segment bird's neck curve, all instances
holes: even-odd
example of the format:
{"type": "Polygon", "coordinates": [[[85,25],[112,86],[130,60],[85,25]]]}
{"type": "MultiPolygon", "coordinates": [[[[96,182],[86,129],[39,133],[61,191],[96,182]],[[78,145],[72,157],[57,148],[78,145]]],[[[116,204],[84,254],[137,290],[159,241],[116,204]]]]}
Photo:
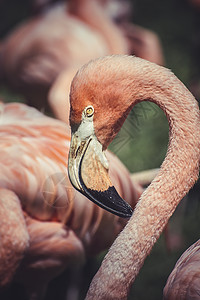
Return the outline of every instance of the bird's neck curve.
{"type": "MultiPolygon", "coordinates": [[[[200,146],[200,120],[199,109],[196,100],[182,83],[167,69],[146,62],[142,60],[136,60],[136,65],[131,72],[131,59],[128,69],[128,77],[133,79],[125,82],[125,86],[118,84],[118,88],[123,92],[122,99],[121,113],[126,114],[137,103],[143,101],[151,101],[157,104],[165,113],[169,122],[169,145],[166,157],[157,176],[142,195],[130,220],[125,228],[121,233],[112,246],[109,252],[104,260],[100,269],[94,278],[86,298],[92,300],[95,292],[96,299],[106,299],[107,292],[110,295],[108,299],[127,299],[128,292],[146,257],[150,252],[166,224],[180,201],[193,185],[198,177],[199,168],[200,146]],[[98,292],[100,296],[96,296],[98,292]]],[[[112,119],[111,130],[114,137],[122,124],[123,120],[118,121],[112,119]]],[[[103,137],[105,144],[107,144],[107,138],[103,137]]]]}

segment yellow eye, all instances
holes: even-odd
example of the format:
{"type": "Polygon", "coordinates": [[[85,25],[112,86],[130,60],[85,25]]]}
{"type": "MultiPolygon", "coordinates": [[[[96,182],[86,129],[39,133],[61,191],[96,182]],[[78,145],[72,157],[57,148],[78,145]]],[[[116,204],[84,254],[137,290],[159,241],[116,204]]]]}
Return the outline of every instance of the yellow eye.
{"type": "Polygon", "coordinates": [[[91,117],[92,116],[94,112],[94,108],[92,106],[88,106],[85,111],[86,112],[86,116],[89,117],[91,117]]]}

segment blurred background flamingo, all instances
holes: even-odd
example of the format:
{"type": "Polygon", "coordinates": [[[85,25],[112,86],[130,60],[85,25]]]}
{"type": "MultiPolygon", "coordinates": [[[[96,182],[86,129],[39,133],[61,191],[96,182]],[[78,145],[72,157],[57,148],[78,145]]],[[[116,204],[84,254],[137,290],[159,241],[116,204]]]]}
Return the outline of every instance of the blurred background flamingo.
{"type": "Polygon", "coordinates": [[[48,112],[50,107],[56,117],[65,121],[68,121],[66,98],[69,93],[69,89],[72,78],[79,67],[91,59],[110,54],[134,54],[161,64],[163,63],[163,57],[161,47],[159,43],[158,37],[154,34],[137,26],[131,25],[128,18],[131,8],[127,0],[125,4],[128,7],[123,14],[120,8],[125,6],[121,1],[106,0],[108,1],[92,0],[69,0],[51,4],[47,2],[40,6],[36,1],[35,5],[40,12],[29,20],[22,24],[1,43],[1,62],[2,76],[5,83],[10,87],[24,95],[29,104],[48,112]],[[48,91],[58,76],[64,77],[64,85],[63,80],[59,79],[48,97],[48,91]],[[115,12],[113,16],[112,4],[116,6],[115,12]],[[116,19],[120,22],[120,26],[113,21],[116,19]],[[59,75],[63,70],[65,75],[59,75]]]}

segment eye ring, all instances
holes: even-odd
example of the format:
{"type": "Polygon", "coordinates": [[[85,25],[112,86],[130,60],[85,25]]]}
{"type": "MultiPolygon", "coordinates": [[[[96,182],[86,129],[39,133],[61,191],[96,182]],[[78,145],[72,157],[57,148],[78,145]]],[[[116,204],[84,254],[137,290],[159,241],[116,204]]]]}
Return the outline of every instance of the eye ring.
{"type": "Polygon", "coordinates": [[[94,112],[94,109],[92,105],[88,106],[85,108],[85,113],[86,117],[90,117],[93,116],[94,112]]]}

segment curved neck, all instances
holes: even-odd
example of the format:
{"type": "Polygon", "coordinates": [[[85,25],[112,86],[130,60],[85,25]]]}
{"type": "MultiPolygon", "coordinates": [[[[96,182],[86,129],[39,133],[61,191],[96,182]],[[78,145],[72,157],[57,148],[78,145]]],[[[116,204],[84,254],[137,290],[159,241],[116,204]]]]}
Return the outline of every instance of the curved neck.
{"type": "MultiPolygon", "coordinates": [[[[123,93],[123,109],[123,113],[127,113],[137,102],[149,100],[157,104],[165,113],[169,122],[169,145],[166,157],[162,165],[158,174],[146,191],[142,195],[131,218],[123,231],[118,237],[112,246],[108,254],[104,260],[100,269],[93,280],[86,299],[93,299],[95,293],[96,299],[105,299],[109,290],[109,299],[127,299],[129,289],[140,269],[146,257],[150,252],[173,212],[180,201],[193,185],[198,176],[199,168],[200,146],[200,122],[199,109],[195,99],[182,83],[168,70],[146,62],[139,60],[140,64],[131,71],[131,67],[129,64],[128,78],[134,77],[128,81],[123,86],[118,85],[123,93]]],[[[111,128],[114,137],[123,121],[118,122],[112,120],[111,128]]]]}
{"type": "Polygon", "coordinates": [[[102,4],[97,0],[73,0],[68,2],[68,12],[79,18],[87,24],[96,30],[102,35],[106,42],[108,46],[109,52],[111,54],[123,54],[128,53],[128,44],[126,39],[123,35],[122,31],[118,28],[105,12],[102,4]]]}

